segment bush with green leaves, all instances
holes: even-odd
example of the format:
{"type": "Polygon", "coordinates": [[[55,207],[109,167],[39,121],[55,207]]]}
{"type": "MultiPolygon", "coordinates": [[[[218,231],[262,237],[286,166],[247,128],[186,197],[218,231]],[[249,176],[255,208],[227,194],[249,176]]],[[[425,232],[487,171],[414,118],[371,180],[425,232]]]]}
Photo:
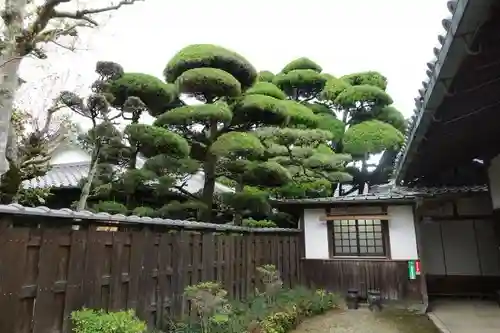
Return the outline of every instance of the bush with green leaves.
{"type": "Polygon", "coordinates": [[[71,317],[74,326],[73,331],[75,333],[145,333],[147,328],[146,323],[137,318],[133,310],[114,312],[106,312],[102,310],[85,309],[72,312],[71,317]]]}
{"type": "Polygon", "coordinates": [[[277,224],[273,221],[269,220],[255,220],[251,218],[247,219],[244,219],[243,222],[243,226],[251,228],[277,228],[277,224]]]}
{"type": "Polygon", "coordinates": [[[177,333],[240,333],[244,332],[253,333],[283,333],[288,332],[294,328],[306,317],[321,314],[327,311],[338,308],[341,299],[337,295],[321,290],[312,290],[301,287],[290,289],[283,288],[279,273],[274,265],[265,265],[258,268],[259,275],[264,286],[262,293],[258,291],[253,297],[247,297],[245,301],[231,301],[226,298],[227,293],[222,289],[221,285],[215,282],[205,282],[186,288],[186,294],[191,301],[199,316],[199,320],[179,323],[169,328],[168,332],[177,333]]]}

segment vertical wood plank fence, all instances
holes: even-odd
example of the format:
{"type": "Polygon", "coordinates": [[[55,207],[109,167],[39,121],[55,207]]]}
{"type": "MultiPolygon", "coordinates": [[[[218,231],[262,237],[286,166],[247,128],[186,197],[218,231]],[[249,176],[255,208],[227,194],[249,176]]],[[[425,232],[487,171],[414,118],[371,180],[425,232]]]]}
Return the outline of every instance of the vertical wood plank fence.
{"type": "Polygon", "coordinates": [[[85,307],[118,310],[128,308],[134,308],[140,317],[153,327],[167,318],[176,318],[188,312],[187,303],[183,296],[184,287],[203,281],[220,281],[233,298],[242,299],[254,293],[259,284],[256,267],[266,264],[274,264],[280,270],[285,286],[295,286],[302,282],[301,263],[301,248],[299,232],[215,232],[211,230],[200,230],[192,231],[182,228],[175,230],[149,225],[119,227],[115,232],[97,231],[98,222],[92,220],[80,222],[81,230],[73,230],[66,224],[55,223],[53,218],[36,216],[30,220],[18,219],[14,224],[11,219],[0,218],[0,333],[70,333],[70,312],[85,307]]]}

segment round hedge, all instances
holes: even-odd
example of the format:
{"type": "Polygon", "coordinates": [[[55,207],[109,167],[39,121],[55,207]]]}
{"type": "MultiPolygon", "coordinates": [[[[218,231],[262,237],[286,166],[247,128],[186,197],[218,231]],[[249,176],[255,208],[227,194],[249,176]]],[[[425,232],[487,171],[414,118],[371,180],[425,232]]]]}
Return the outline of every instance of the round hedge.
{"type": "Polygon", "coordinates": [[[230,132],[221,135],[212,145],[210,149],[213,154],[220,156],[228,156],[257,157],[263,155],[265,151],[265,148],[257,137],[251,134],[243,132],[230,132]]]}
{"type": "Polygon", "coordinates": [[[124,73],[121,77],[109,83],[109,91],[113,96],[112,105],[116,107],[121,107],[129,97],[138,97],[150,110],[161,110],[174,101],[177,97],[177,90],[174,84],[167,84],[159,79],[151,75],[140,73],[124,73]]]}
{"type": "Polygon", "coordinates": [[[276,98],[276,99],[283,100],[287,98],[286,94],[280,89],[275,85],[273,83],[265,82],[257,82],[257,83],[246,91],[247,96],[248,95],[264,95],[276,98]]]}
{"type": "Polygon", "coordinates": [[[264,71],[260,71],[258,74],[257,81],[260,82],[272,82],[275,76],[272,72],[265,70],[264,71]]]}
{"type": "Polygon", "coordinates": [[[206,44],[194,44],[186,47],[179,51],[168,63],[164,71],[164,75],[167,82],[173,83],[186,71],[192,69],[205,67],[221,69],[229,73],[237,79],[243,88],[247,88],[253,85],[257,77],[257,71],[246,59],[237,53],[216,45],[206,44]]]}
{"type": "Polygon", "coordinates": [[[244,177],[245,182],[250,185],[264,185],[267,187],[274,187],[281,186],[291,181],[291,176],[287,169],[281,165],[273,161],[267,161],[260,163],[256,163],[245,172],[244,177]]]}
{"type": "Polygon", "coordinates": [[[327,80],[321,93],[320,96],[322,100],[333,101],[335,101],[340,94],[351,86],[350,84],[343,80],[336,78],[332,77],[327,80]]]}
{"type": "Polygon", "coordinates": [[[127,134],[132,145],[136,144],[140,146],[140,152],[148,158],[158,155],[163,154],[179,157],[186,157],[189,155],[190,149],[189,145],[185,138],[177,134],[160,127],[143,124],[128,124],[125,130],[125,134],[127,134]]]}
{"type": "Polygon", "coordinates": [[[396,128],[397,129],[402,132],[406,132],[405,131],[407,124],[406,120],[401,112],[394,107],[392,106],[388,106],[380,110],[380,112],[376,115],[376,119],[389,124],[396,128]]]}
{"type": "Polygon", "coordinates": [[[283,104],[281,103],[282,101],[270,96],[262,95],[252,95],[247,95],[238,102],[233,109],[234,118],[233,121],[237,123],[250,123],[255,124],[276,125],[284,123],[287,118],[287,111],[283,104]]]}
{"type": "Polygon", "coordinates": [[[286,73],[279,74],[274,78],[273,83],[282,90],[289,95],[292,95],[296,89],[302,90],[306,92],[320,92],[323,88],[327,80],[324,76],[317,72],[311,69],[295,69],[297,70],[292,70],[286,73]]]}
{"type": "Polygon", "coordinates": [[[180,93],[192,94],[196,95],[201,94],[208,98],[221,97],[238,97],[241,93],[241,86],[239,81],[230,74],[222,70],[215,68],[194,68],[186,71],[178,77],[175,83],[180,93]]]}
{"type": "Polygon", "coordinates": [[[286,112],[289,118],[289,125],[303,125],[307,127],[316,127],[318,123],[318,117],[314,114],[312,110],[306,106],[300,103],[290,100],[285,100],[281,102],[286,107],[286,112]]]}
{"type": "Polygon", "coordinates": [[[343,76],[341,79],[354,86],[359,85],[369,85],[377,87],[385,91],[387,87],[387,78],[379,73],[374,71],[366,71],[368,72],[363,72],[350,74],[343,76]]]}
{"type": "Polygon", "coordinates": [[[392,98],[383,90],[375,86],[369,85],[360,85],[356,86],[351,86],[340,93],[335,100],[335,103],[345,107],[351,107],[360,103],[364,104],[368,103],[372,105],[381,107],[389,105],[393,103],[392,98]]]}
{"type": "Polygon", "coordinates": [[[212,120],[225,123],[230,122],[233,114],[226,103],[215,103],[213,104],[202,104],[179,107],[171,110],[159,116],[154,123],[155,126],[166,127],[169,125],[189,125],[197,123],[206,123],[212,120]]]}
{"type": "Polygon", "coordinates": [[[282,70],[281,73],[286,74],[294,70],[306,69],[314,71],[319,73],[322,71],[322,67],[313,61],[308,58],[304,57],[303,57],[296,59],[287,64],[282,70]]]}
{"type": "Polygon", "coordinates": [[[343,143],[345,152],[354,155],[362,155],[366,153],[373,154],[381,153],[385,150],[395,150],[399,149],[404,140],[404,135],[391,125],[377,120],[372,120],[370,121],[366,121],[356,125],[351,126],[344,134],[343,143]]]}

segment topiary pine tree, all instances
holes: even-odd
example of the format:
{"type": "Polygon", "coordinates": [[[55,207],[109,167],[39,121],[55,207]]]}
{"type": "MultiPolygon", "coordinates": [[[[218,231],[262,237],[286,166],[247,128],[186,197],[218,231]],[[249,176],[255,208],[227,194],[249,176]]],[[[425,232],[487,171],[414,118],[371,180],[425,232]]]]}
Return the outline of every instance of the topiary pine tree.
{"type": "MultiPolygon", "coordinates": [[[[176,54],[167,65],[164,74],[167,82],[175,83],[181,97],[193,97],[198,103],[189,103],[173,109],[158,116],[154,124],[159,127],[168,129],[180,134],[189,140],[192,146],[192,157],[201,162],[205,177],[202,199],[207,208],[199,218],[209,222],[212,218],[212,208],[214,201],[214,188],[216,177],[225,176],[236,181],[238,193],[246,182],[250,182],[250,170],[256,170],[256,163],[265,162],[264,148],[257,138],[251,134],[256,128],[281,124],[288,120],[287,109],[283,107],[280,99],[286,96],[276,87],[254,85],[258,74],[253,66],[239,54],[215,45],[189,45],[176,54]]],[[[268,169],[269,174],[279,177],[279,171],[286,172],[275,165],[260,164],[261,169],[274,166],[274,170],[268,169]]]]}
{"type": "Polygon", "coordinates": [[[404,117],[392,104],[394,100],[386,93],[387,79],[379,73],[371,71],[345,75],[338,79],[333,77],[329,78],[320,96],[321,100],[332,112],[324,117],[335,117],[340,128],[341,124],[344,129],[340,140],[333,143],[336,151],[351,154],[356,162],[348,169],[354,177],[352,189],[344,194],[358,190],[360,194],[366,185],[374,185],[387,182],[389,178],[395,156],[404,140],[403,134],[406,124],[404,117]],[[371,165],[367,162],[372,156],[383,153],[381,160],[377,165],[371,165]]]}
{"type": "Polygon", "coordinates": [[[98,62],[95,69],[99,76],[92,86],[93,93],[85,105],[75,94],[67,93],[66,104],[78,113],[91,119],[94,126],[81,139],[81,143],[92,152],[91,170],[84,184],[78,209],[84,209],[87,199],[92,194],[92,199],[100,201],[93,209],[115,212],[120,207],[120,212],[125,213],[135,210],[142,215],[151,211],[144,207],[136,209],[143,200],[141,195],[145,193],[154,193],[159,196],[171,190],[179,176],[180,170],[188,172],[180,164],[189,154],[190,148],[186,140],[177,134],[161,128],[139,123],[142,112],[157,113],[175,102],[176,95],[174,86],[167,84],[152,76],[138,73],[124,73],[120,65],[110,62],[98,62]],[[122,134],[114,125],[112,120],[122,118],[129,122],[122,134]],[[143,166],[138,164],[139,155],[148,159],[143,166]]]}
{"type": "MultiPolygon", "coordinates": [[[[319,120],[318,128],[331,132],[331,139],[324,142],[337,153],[342,155],[347,154],[352,155],[354,161],[347,170],[353,176],[352,183],[354,185],[350,191],[362,190],[365,184],[371,185],[387,181],[392,163],[398,149],[402,142],[405,125],[405,120],[401,113],[391,105],[393,101],[386,92],[387,82],[386,78],[379,73],[371,71],[352,74],[337,78],[330,74],[322,73],[322,68],[313,61],[307,58],[299,58],[286,65],[281,72],[274,76],[268,71],[261,72],[259,77],[264,81],[272,81],[287,94],[288,98],[307,106],[315,113],[319,120]],[[378,165],[374,166],[367,163],[374,154],[384,153],[378,165]]],[[[318,179],[314,182],[304,183],[298,187],[288,187],[289,195],[330,195],[337,187],[337,183],[333,183],[331,190],[326,187],[327,181],[318,179]]],[[[348,179],[339,179],[339,184],[348,179]]]]}

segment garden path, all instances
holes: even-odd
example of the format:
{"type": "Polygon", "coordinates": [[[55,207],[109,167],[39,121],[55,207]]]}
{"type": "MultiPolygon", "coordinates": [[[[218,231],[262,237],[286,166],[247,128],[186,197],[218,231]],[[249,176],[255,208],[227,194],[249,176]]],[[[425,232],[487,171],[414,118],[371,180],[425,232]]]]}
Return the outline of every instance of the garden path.
{"type": "Polygon", "coordinates": [[[393,309],[385,309],[379,313],[373,313],[363,307],[357,310],[336,310],[324,315],[312,318],[307,320],[296,329],[293,333],[311,333],[315,332],[330,333],[439,333],[439,331],[429,319],[424,315],[420,315],[406,311],[393,309]]]}

